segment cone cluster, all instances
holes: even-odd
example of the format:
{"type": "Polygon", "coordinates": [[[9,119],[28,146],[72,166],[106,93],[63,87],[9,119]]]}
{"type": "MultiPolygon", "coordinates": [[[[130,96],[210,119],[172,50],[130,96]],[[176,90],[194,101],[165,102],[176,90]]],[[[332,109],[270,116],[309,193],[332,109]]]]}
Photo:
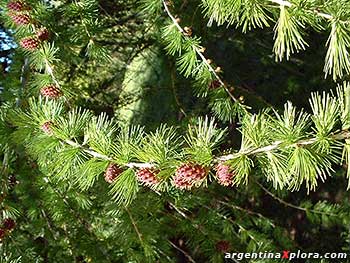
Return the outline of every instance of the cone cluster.
{"type": "MultiPolygon", "coordinates": [[[[185,163],[178,167],[175,173],[173,180],[173,184],[178,188],[184,190],[190,190],[195,186],[203,181],[207,176],[209,172],[208,167],[203,166],[199,164],[191,163],[185,163]]],[[[160,171],[155,168],[140,168],[136,173],[138,181],[147,186],[154,186],[160,183],[158,176],[160,171]]],[[[216,176],[218,183],[224,186],[229,186],[233,185],[233,177],[236,175],[231,170],[230,166],[221,163],[216,166],[216,176]]],[[[104,175],[106,182],[113,183],[118,176],[123,172],[123,169],[119,166],[115,164],[110,164],[106,170],[104,175]]]]}
{"type": "MultiPolygon", "coordinates": [[[[33,21],[29,12],[32,8],[21,1],[10,1],[7,5],[8,11],[9,9],[8,15],[16,25],[21,26],[25,25],[32,24],[36,27],[36,21],[33,21]]],[[[20,40],[20,46],[24,49],[30,51],[34,51],[39,47],[40,43],[49,39],[50,33],[45,27],[40,27],[42,28],[37,29],[35,33],[31,36],[25,37],[20,40]]]]}
{"type": "Polygon", "coordinates": [[[4,229],[0,228],[0,242],[6,235],[6,231],[4,229]]]}

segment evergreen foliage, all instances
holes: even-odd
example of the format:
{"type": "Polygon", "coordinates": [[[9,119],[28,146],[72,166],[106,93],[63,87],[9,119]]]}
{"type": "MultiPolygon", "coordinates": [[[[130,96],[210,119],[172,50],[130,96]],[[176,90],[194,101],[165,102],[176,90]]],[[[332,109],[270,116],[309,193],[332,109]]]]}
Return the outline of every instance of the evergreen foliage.
{"type": "MultiPolygon", "coordinates": [[[[255,0],[197,0],[193,2],[156,0],[99,1],[93,0],[60,1],[4,0],[1,4],[3,30],[1,47],[3,68],[0,93],[0,244],[1,262],[225,262],[225,252],[278,252],[301,249],[307,252],[349,252],[349,206],[346,192],[350,187],[350,84],[348,80],[350,65],[349,1],[255,0]],[[252,37],[265,55],[264,59],[295,72],[290,63],[315,65],[320,60],[307,62],[302,52],[313,52],[312,33],[320,37],[326,47],[322,63],[325,77],[339,83],[316,90],[292,103],[285,94],[296,84],[289,78],[279,98],[285,101],[283,108],[271,104],[268,95],[230,83],[237,76],[233,69],[219,66],[226,58],[222,48],[233,44],[232,52],[241,50],[247,57],[256,54],[246,46],[233,41],[228,31],[241,32],[239,37],[247,41],[252,37]],[[219,39],[217,50],[210,51],[210,43],[219,39]],[[225,57],[214,62],[208,55],[225,57]],[[266,34],[271,40],[266,48],[266,34]],[[222,172],[227,182],[222,182],[222,172]]],[[[324,83],[321,77],[315,81],[302,73],[304,83],[324,83]]],[[[248,262],[270,262],[267,258],[248,262]]]]}

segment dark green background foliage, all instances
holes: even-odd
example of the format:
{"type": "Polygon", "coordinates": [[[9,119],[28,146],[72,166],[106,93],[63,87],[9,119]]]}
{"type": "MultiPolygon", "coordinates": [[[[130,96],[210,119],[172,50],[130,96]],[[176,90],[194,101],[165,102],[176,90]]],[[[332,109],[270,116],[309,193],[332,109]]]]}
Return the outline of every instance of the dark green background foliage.
{"type": "MultiPolygon", "coordinates": [[[[47,53],[30,55],[18,46],[18,41],[29,32],[24,29],[16,28],[7,16],[6,1],[1,1],[2,11],[0,42],[2,71],[0,77],[0,184],[0,222],[9,216],[17,221],[15,229],[0,241],[0,262],[224,262],[224,252],[217,246],[221,240],[227,242],[229,252],[263,252],[301,249],[305,252],[350,252],[349,216],[350,212],[346,173],[347,163],[341,164],[341,145],[330,140],[330,146],[312,148],[313,154],[328,155],[337,160],[329,165],[333,170],[323,183],[319,177],[316,188],[310,191],[303,180],[295,192],[288,187],[273,187],[274,179],[267,181],[269,159],[253,155],[251,170],[246,184],[237,182],[234,186],[224,187],[215,182],[213,168],[207,185],[184,192],[168,184],[154,189],[137,184],[133,168],[125,171],[120,180],[110,185],[102,177],[110,161],[91,157],[84,150],[85,144],[102,155],[111,156],[116,163],[124,165],[131,161],[148,162],[152,157],[143,145],[154,147],[174,131],[168,127],[176,126],[175,138],[181,141],[189,124],[196,123],[196,118],[206,116],[216,119],[217,127],[227,132],[219,145],[208,146],[209,160],[194,154],[197,146],[187,145],[188,155],[179,150],[168,159],[157,163],[165,171],[163,176],[165,181],[174,174],[174,167],[185,160],[211,163],[215,156],[237,151],[241,146],[242,136],[238,129],[247,121],[237,105],[231,102],[213,107],[213,100],[227,101],[227,95],[223,89],[206,90],[210,82],[204,86],[206,97],[201,92],[199,72],[186,74],[187,60],[182,67],[178,59],[189,51],[172,52],[163,30],[172,23],[160,0],[100,0],[72,1],[27,1],[33,8],[33,17],[51,32],[47,53]],[[50,102],[38,99],[40,87],[53,80],[45,66],[39,67],[46,58],[65,95],[63,100],[50,102]],[[62,126],[55,130],[56,138],[44,135],[40,127],[48,117],[62,126]],[[122,132],[132,125],[144,126],[145,134],[136,129],[135,138],[127,138],[123,149],[122,132]],[[71,147],[63,142],[72,140],[83,147],[71,147]],[[102,126],[98,126],[96,116],[104,112],[102,126]],[[66,113],[76,107],[81,107],[80,111],[72,111],[70,123],[66,113]],[[151,134],[160,127],[164,134],[151,134]]],[[[326,45],[331,29],[328,22],[316,18],[305,10],[316,10],[338,16],[346,23],[350,23],[349,5],[348,1],[300,1],[290,1],[297,6],[289,12],[303,24],[302,37],[309,47],[277,63],[274,51],[274,27],[279,17],[279,6],[269,1],[261,1],[270,25],[242,32],[242,26],[249,4],[259,2],[253,0],[235,1],[231,0],[217,1],[226,4],[243,3],[238,18],[208,25],[211,14],[206,8],[216,1],[183,1],[173,0],[167,4],[171,12],[181,17],[180,26],[193,28],[189,41],[199,37],[201,45],[205,47],[204,57],[212,59],[213,67],[220,66],[223,70],[219,75],[236,99],[242,96],[251,113],[258,113],[266,108],[267,125],[276,124],[272,109],[283,114],[285,101],[290,101],[299,109],[312,113],[309,101],[311,92],[335,91],[336,85],[348,79],[346,66],[342,69],[344,75],[332,72],[326,79],[323,71],[327,49],[326,45]]],[[[340,115],[348,112],[337,107],[336,122],[331,128],[332,132],[349,129],[340,115]]],[[[270,129],[267,139],[261,135],[261,144],[252,145],[258,148],[274,141],[275,135],[270,129]]],[[[322,132],[313,126],[299,138],[306,139],[322,132]]],[[[350,33],[346,28],[345,37],[345,49],[350,49],[350,33]]],[[[290,156],[287,148],[275,156],[290,156]]],[[[249,262],[274,262],[269,259],[249,262]]],[[[332,135],[329,131],[323,139],[332,135]]]]}

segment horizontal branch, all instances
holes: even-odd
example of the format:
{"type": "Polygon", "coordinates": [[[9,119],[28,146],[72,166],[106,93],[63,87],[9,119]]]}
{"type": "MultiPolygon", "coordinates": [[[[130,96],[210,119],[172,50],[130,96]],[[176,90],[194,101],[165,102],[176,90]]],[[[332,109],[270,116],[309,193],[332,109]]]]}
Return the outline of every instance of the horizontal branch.
{"type": "Polygon", "coordinates": [[[76,148],[78,148],[85,152],[89,154],[93,157],[99,159],[101,159],[110,161],[113,159],[109,157],[105,155],[104,155],[92,150],[93,149],[87,148],[71,140],[64,140],[64,144],[65,143],[76,148]]]}
{"type": "MultiPolygon", "coordinates": [[[[259,153],[270,152],[279,148],[283,143],[283,141],[276,141],[271,144],[266,146],[256,148],[227,155],[223,156],[217,158],[218,161],[227,161],[243,155],[254,155],[259,153]]],[[[296,142],[288,146],[289,147],[294,147],[310,145],[316,142],[317,138],[315,136],[314,138],[304,139],[296,142]]],[[[334,140],[340,140],[349,139],[350,137],[350,132],[348,131],[342,131],[340,132],[332,135],[330,138],[334,140]]]]}
{"type": "Polygon", "coordinates": [[[302,211],[306,213],[310,212],[313,213],[318,214],[335,217],[339,217],[339,214],[336,214],[325,211],[320,211],[312,209],[302,207],[288,202],[280,198],[274,194],[266,188],[260,183],[258,181],[254,180],[255,183],[265,192],[280,203],[288,207],[302,211]]]}
{"type": "MultiPolygon", "coordinates": [[[[261,153],[265,153],[273,151],[278,149],[283,143],[283,141],[276,141],[268,145],[251,149],[217,157],[214,159],[214,163],[223,162],[231,160],[243,155],[255,155],[261,153]]],[[[109,161],[113,161],[113,158],[106,155],[101,154],[95,151],[90,148],[85,147],[71,140],[64,140],[63,142],[69,145],[80,149],[95,158],[109,161]]],[[[153,163],[146,163],[130,162],[123,165],[126,167],[131,168],[141,169],[148,168],[152,168],[157,165],[153,163]]],[[[312,137],[314,138],[305,139],[295,142],[286,147],[298,147],[303,146],[310,145],[317,142],[317,137],[312,137]]],[[[330,136],[330,138],[334,140],[339,140],[350,139],[350,131],[341,131],[330,136]]]]}
{"type": "MultiPolygon", "coordinates": [[[[111,161],[114,159],[104,154],[101,154],[91,149],[77,143],[71,140],[64,140],[63,142],[69,145],[80,149],[84,152],[89,154],[90,155],[95,158],[104,160],[111,161]]],[[[151,168],[155,166],[154,164],[148,163],[141,163],[131,162],[124,165],[129,168],[136,168],[140,169],[145,168],[151,168]]]]}
{"type": "MultiPolygon", "coordinates": [[[[295,6],[294,4],[288,1],[282,0],[267,0],[273,3],[279,4],[280,6],[284,6],[291,7],[295,6]]],[[[316,10],[310,10],[318,16],[326,19],[330,19],[329,20],[333,18],[333,16],[322,12],[320,12],[316,10]]]]}

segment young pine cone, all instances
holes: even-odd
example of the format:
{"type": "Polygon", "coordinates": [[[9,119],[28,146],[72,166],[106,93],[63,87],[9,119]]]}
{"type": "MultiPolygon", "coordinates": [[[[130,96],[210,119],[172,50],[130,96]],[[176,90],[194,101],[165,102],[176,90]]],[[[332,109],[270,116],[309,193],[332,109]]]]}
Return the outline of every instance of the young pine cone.
{"type": "Polygon", "coordinates": [[[216,176],[219,184],[223,185],[224,186],[228,186],[233,185],[233,177],[235,176],[234,172],[231,172],[230,170],[230,166],[221,163],[217,165],[216,170],[216,176]]]}
{"type": "Polygon", "coordinates": [[[39,46],[40,42],[39,42],[38,38],[34,37],[26,37],[22,39],[21,39],[19,43],[22,48],[27,50],[30,51],[36,50],[39,46]]]}
{"type": "Polygon", "coordinates": [[[208,172],[206,168],[201,165],[197,164],[188,163],[186,164],[182,164],[176,171],[175,176],[173,181],[175,186],[178,188],[182,189],[186,189],[188,190],[192,188],[196,183],[201,181],[202,180],[207,176],[208,172]]]}
{"type": "Polygon", "coordinates": [[[44,86],[40,91],[41,95],[42,95],[49,98],[54,99],[58,98],[63,95],[61,91],[56,85],[50,84],[51,85],[44,86]]]}
{"type": "Polygon", "coordinates": [[[110,163],[105,172],[104,177],[106,182],[110,183],[110,184],[114,182],[117,178],[123,171],[118,165],[111,163],[110,163]]]}
{"type": "Polygon", "coordinates": [[[138,180],[142,183],[148,186],[152,186],[158,184],[159,182],[157,175],[159,172],[160,171],[155,169],[149,168],[143,168],[139,170],[138,169],[137,176],[138,180]]]}
{"type": "Polygon", "coordinates": [[[10,1],[7,5],[7,7],[9,10],[18,12],[24,10],[24,6],[23,2],[19,1],[10,1]]]}
{"type": "Polygon", "coordinates": [[[43,131],[48,135],[52,135],[53,133],[52,129],[52,125],[55,124],[51,121],[46,121],[41,127],[42,131],[43,131]]]}
{"type": "Polygon", "coordinates": [[[27,14],[12,13],[10,14],[9,15],[14,23],[17,25],[27,25],[31,23],[31,19],[29,15],[27,14]]]}

